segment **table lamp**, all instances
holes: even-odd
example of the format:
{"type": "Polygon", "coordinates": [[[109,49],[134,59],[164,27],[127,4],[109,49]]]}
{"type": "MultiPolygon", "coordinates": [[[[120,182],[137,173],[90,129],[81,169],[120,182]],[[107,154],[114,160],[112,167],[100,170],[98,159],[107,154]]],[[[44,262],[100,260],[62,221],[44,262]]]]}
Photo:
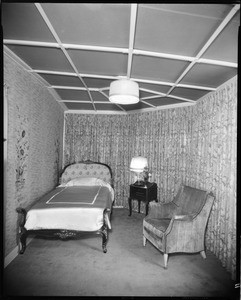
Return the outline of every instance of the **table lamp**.
{"type": "Polygon", "coordinates": [[[138,157],[133,157],[130,164],[130,170],[133,172],[137,174],[137,182],[136,180],[135,185],[143,185],[143,183],[140,179],[140,173],[142,173],[143,172],[146,167],[147,169],[148,164],[147,159],[141,156],[136,156],[138,157]]]}

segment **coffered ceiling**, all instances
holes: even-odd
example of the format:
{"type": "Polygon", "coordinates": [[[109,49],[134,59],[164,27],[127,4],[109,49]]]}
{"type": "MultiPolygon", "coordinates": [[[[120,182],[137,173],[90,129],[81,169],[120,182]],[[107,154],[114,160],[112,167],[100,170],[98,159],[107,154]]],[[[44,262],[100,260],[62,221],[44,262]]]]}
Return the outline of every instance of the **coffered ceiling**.
{"type": "Polygon", "coordinates": [[[237,74],[238,62],[238,33],[240,22],[240,4],[155,4],[73,3],[12,3],[2,2],[2,24],[4,48],[6,54],[16,58],[26,69],[39,77],[66,111],[82,113],[126,113],[152,110],[189,105],[194,105],[199,98],[212,91],[237,74]],[[129,78],[139,83],[140,93],[140,102],[132,105],[119,105],[111,103],[108,98],[109,94],[109,86],[112,81],[121,78],[129,78]]]}

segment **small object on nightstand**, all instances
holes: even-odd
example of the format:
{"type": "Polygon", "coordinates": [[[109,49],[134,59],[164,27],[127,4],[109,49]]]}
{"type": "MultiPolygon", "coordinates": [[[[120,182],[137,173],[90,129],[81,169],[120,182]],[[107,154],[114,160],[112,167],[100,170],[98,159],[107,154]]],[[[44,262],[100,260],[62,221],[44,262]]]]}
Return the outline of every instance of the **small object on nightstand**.
{"type": "Polygon", "coordinates": [[[132,200],[137,200],[138,202],[138,213],[140,213],[140,203],[141,201],[145,202],[146,206],[146,215],[148,214],[148,210],[149,202],[155,200],[157,203],[157,184],[153,182],[154,183],[148,182],[143,182],[142,186],[141,184],[137,185],[136,183],[130,185],[130,194],[128,199],[129,205],[129,216],[131,216],[132,212],[132,200]]]}

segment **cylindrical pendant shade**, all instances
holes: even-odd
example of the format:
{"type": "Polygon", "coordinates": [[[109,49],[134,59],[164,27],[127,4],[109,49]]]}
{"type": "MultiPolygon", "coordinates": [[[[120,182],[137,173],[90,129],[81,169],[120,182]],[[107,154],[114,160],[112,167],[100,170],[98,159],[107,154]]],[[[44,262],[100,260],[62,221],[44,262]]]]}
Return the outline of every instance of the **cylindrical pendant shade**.
{"type": "Polygon", "coordinates": [[[139,87],[138,83],[135,82],[127,79],[122,79],[111,82],[110,86],[109,95],[109,101],[117,104],[134,104],[138,102],[139,102],[139,87]]]}

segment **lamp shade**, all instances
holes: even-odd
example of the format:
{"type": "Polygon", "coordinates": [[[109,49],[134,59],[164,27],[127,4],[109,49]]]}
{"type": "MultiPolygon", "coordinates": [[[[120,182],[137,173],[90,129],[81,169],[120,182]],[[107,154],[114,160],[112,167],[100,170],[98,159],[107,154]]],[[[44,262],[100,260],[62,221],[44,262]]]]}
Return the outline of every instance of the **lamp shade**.
{"type": "Polygon", "coordinates": [[[110,86],[109,95],[109,101],[118,104],[123,104],[125,105],[130,104],[134,104],[139,102],[139,87],[138,83],[135,82],[127,79],[122,79],[111,82],[110,86]]]}
{"type": "Polygon", "coordinates": [[[146,158],[139,156],[135,157],[133,157],[130,164],[130,170],[134,172],[139,173],[143,172],[144,168],[148,166],[148,163],[146,158]]]}

